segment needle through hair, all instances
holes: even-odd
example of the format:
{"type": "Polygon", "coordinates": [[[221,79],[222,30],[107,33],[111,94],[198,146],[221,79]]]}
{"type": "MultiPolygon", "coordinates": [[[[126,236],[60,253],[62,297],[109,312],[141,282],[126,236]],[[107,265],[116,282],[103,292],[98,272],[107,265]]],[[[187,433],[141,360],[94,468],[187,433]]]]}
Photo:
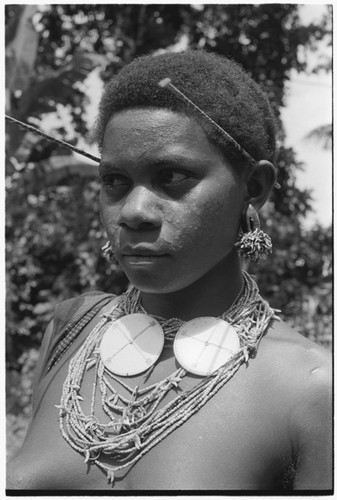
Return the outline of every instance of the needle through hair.
{"type": "Polygon", "coordinates": [[[100,163],[100,158],[90,154],[62,140],[56,138],[48,134],[33,126],[20,121],[10,116],[4,115],[6,120],[16,124],[21,127],[25,129],[35,133],[43,137],[52,142],[62,145],[75,152],[90,159],[95,162],[100,163]]]}
{"type": "Polygon", "coordinates": [[[167,88],[181,99],[185,101],[201,114],[205,118],[216,128],[220,131],[223,136],[247,159],[252,163],[256,163],[256,160],[244,149],[240,145],[234,138],[219,125],[207,114],[192,101],[171,82],[170,78],[165,78],[158,83],[159,86],[163,88],[167,88]]]}
{"type": "MultiPolygon", "coordinates": [[[[256,162],[233,138],[203,111],[174,86],[169,78],[167,78],[160,81],[158,85],[162,87],[167,87],[181,98],[188,102],[192,106],[217,128],[235,147],[235,148],[251,162],[256,164],[256,162]]],[[[79,154],[88,158],[97,163],[101,163],[99,158],[76,147],[60,139],[58,139],[48,134],[33,126],[16,119],[8,115],[5,115],[5,119],[27,130],[35,133],[54,143],[59,144],[79,154]]],[[[279,189],[280,186],[276,181],[275,188],[279,189]]]]}

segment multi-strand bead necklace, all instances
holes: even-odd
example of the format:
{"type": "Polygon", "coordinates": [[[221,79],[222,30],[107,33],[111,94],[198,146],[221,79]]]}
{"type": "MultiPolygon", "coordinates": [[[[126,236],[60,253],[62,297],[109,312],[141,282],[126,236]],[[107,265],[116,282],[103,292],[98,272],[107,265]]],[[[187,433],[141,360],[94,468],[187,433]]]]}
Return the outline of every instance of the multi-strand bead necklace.
{"type": "MultiPolygon", "coordinates": [[[[245,271],[243,275],[244,282],[243,291],[231,307],[221,317],[234,328],[240,340],[240,348],[226,363],[211,374],[201,379],[195,387],[181,391],[163,406],[159,407],[164,398],[171,390],[176,388],[188,372],[181,367],[160,382],[140,388],[137,386],[133,388],[109,370],[102,361],[99,348],[104,332],[109,324],[124,316],[137,313],[146,313],[141,305],[139,291],[132,288],[122,295],[114,309],[105,314],[70,361],[68,372],[64,385],[59,410],[59,419],[62,436],[75,450],[83,454],[85,463],[94,463],[106,473],[108,480],[113,485],[115,472],[134,464],[152,448],[187,420],[209,401],[249,358],[255,351],[272,317],[277,318],[274,311],[260,295],[256,283],[245,271]],[[95,370],[89,415],[82,410],[81,387],[84,375],[90,368],[95,370]],[[108,418],[105,423],[99,421],[95,413],[97,391],[101,396],[101,405],[108,418]],[[101,460],[105,457],[113,459],[117,466],[108,465],[101,460]],[[121,395],[116,388],[120,384],[129,396],[121,395]]],[[[177,331],[186,323],[176,318],[167,320],[153,315],[163,329],[166,343],[174,341],[177,331]]]]}

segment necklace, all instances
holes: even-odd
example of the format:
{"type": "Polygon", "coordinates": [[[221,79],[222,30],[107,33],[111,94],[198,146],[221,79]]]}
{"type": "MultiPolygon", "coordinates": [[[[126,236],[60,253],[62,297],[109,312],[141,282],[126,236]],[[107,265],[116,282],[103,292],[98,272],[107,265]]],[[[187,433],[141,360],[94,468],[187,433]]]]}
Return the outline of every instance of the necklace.
{"type": "MultiPolygon", "coordinates": [[[[210,317],[196,318],[186,323],[176,318],[165,320],[158,316],[149,316],[141,305],[139,291],[134,289],[131,293],[125,295],[126,299],[125,310],[129,307],[131,311],[142,311],[138,313],[129,313],[116,320],[109,322],[106,326],[100,344],[100,355],[106,369],[116,375],[125,376],[137,375],[147,370],[156,363],[164,347],[165,335],[167,341],[173,341],[173,348],[175,356],[181,366],[189,372],[201,376],[206,376],[212,373],[226,362],[240,347],[239,338],[234,328],[223,319],[210,317]],[[165,327],[166,335],[161,325],[165,327]]],[[[235,307],[241,295],[245,285],[243,279],[243,284],[238,295],[232,305],[231,310],[235,307]]]]}
{"type": "MultiPolygon", "coordinates": [[[[153,447],[186,421],[212,398],[248,359],[256,349],[272,317],[275,317],[274,311],[260,295],[256,283],[247,273],[243,272],[244,285],[243,292],[229,309],[219,318],[202,318],[207,322],[225,321],[229,328],[238,338],[238,346],[234,337],[233,348],[223,349],[225,362],[214,371],[206,369],[207,375],[192,389],[182,390],[160,409],[160,404],[168,393],[177,387],[188,372],[182,366],[160,382],[139,388],[130,386],[109,369],[109,363],[103,363],[100,347],[104,333],[109,325],[128,315],[147,314],[140,303],[140,293],[134,287],[122,295],[117,306],[111,311],[105,314],[70,361],[68,372],[63,388],[59,410],[59,420],[62,436],[74,449],[84,455],[84,463],[94,463],[106,473],[108,480],[113,485],[115,472],[134,464],[153,447]],[[85,414],[82,408],[81,385],[86,371],[95,368],[90,414],[85,414]],[[101,405],[107,417],[106,423],[100,422],[95,414],[96,395],[99,391],[101,398],[101,405]],[[111,466],[104,463],[104,457],[111,457],[117,462],[118,466],[111,466]],[[115,388],[120,384],[128,396],[123,395],[115,388]]],[[[208,344],[199,336],[200,343],[191,332],[194,320],[186,323],[176,318],[166,320],[157,316],[151,316],[162,328],[166,342],[173,342],[177,333],[177,341],[174,349],[178,360],[191,371],[188,360],[184,362],[184,341],[199,343],[203,351],[214,348],[210,343],[216,344],[217,350],[221,352],[221,339],[218,333],[212,333],[211,343],[207,335],[208,344]]],[[[146,381],[154,365],[145,374],[146,381]]],[[[198,353],[197,357],[203,365],[202,357],[198,353]]],[[[199,374],[200,369],[197,365],[195,373],[199,374]]]]}

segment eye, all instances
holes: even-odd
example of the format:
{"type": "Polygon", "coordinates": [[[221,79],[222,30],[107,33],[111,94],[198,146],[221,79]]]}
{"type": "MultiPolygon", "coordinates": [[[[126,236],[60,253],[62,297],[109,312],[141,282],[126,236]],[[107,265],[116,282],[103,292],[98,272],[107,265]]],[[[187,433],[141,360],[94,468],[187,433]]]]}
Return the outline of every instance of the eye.
{"type": "Polygon", "coordinates": [[[102,176],[101,179],[102,183],[104,187],[108,189],[129,187],[128,186],[130,185],[130,180],[126,177],[120,174],[108,174],[110,175],[102,176]]]}
{"type": "Polygon", "coordinates": [[[159,177],[159,183],[163,185],[176,184],[178,184],[188,179],[189,175],[185,172],[171,169],[165,169],[160,172],[159,177]]]}

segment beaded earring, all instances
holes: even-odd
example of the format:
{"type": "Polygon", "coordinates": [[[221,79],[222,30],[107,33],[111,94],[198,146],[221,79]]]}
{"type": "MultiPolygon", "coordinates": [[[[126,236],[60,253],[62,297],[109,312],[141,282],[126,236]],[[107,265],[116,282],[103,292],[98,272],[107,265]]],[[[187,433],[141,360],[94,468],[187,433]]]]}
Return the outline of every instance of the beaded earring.
{"type": "Polygon", "coordinates": [[[110,241],[107,241],[105,245],[101,248],[103,255],[107,261],[114,264],[118,264],[118,262],[116,258],[115,257],[113,250],[111,246],[110,241]]]}
{"type": "Polygon", "coordinates": [[[237,249],[238,253],[243,259],[252,261],[253,262],[258,262],[266,258],[272,251],[272,243],[270,237],[260,229],[260,222],[257,211],[250,203],[242,221],[242,231],[239,236],[238,240],[234,245],[237,249]]]}

